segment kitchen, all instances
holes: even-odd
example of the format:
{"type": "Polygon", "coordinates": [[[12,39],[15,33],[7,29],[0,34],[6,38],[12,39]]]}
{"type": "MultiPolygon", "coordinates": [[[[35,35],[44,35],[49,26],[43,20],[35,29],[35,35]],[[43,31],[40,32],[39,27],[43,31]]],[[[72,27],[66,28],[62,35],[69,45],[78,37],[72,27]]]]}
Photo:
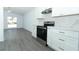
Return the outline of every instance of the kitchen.
{"type": "MultiPolygon", "coordinates": [[[[79,31],[79,17],[78,19],[79,15],[78,13],[79,13],[78,9],[79,11],[78,7],[57,7],[59,8],[56,7],[54,8],[52,8],[52,17],[44,18],[38,18],[39,23],[42,23],[43,26],[45,21],[50,21],[50,22],[54,21],[56,23],[52,23],[56,26],[47,26],[47,45],[53,49],[57,50],[58,51],[78,51],[79,50],[78,45],[79,47],[78,41],[79,43],[78,38],[79,33],[78,35],[79,31]]],[[[35,31],[33,35],[36,39],[38,36],[37,37],[35,32],[38,32],[36,31],[35,31]]]]}
{"type": "MultiPolygon", "coordinates": [[[[6,30],[10,30],[7,25],[8,24],[6,20],[7,18],[7,16],[13,16],[8,18],[11,18],[12,20],[17,19],[17,22],[15,24],[18,26],[15,28],[10,28],[12,29],[9,33],[7,31],[6,34],[7,36],[10,35],[10,36],[12,35],[15,37],[9,37],[9,39],[19,39],[21,40],[16,43],[17,44],[22,43],[20,42],[26,39],[28,39],[30,40],[24,41],[25,43],[25,45],[22,45],[20,46],[23,47],[22,49],[20,50],[24,49],[25,51],[29,50],[32,51],[32,46],[33,46],[33,51],[39,50],[39,52],[41,47],[41,51],[43,46],[44,48],[43,52],[44,51],[48,51],[49,50],[54,51],[52,50],[61,51],[77,51],[79,50],[78,46],[79,47],[78,41],[79,41],[78,37],[79,37],[78,35],[79,31],[79,8],[77,7],[4,7],[4,28],[2,29],[6,30]],[[32,42],[32,40],[29,39],[39,40],[40,40],[40,43],[36,41],[32,42]],[[12,32],[15,31],[14,34],[14,35],[10,33],[12,31],[12,32]],[[28,32],[30,33],[25,34],[26,30],[28,32]],[[29,35],[27,34],[31,33],[31,34],[30,38],[29,35]],[[37,44],[38,45],[40,46],[38,48],[37,44]],[[31,47],[29,49],[28,45],[29,46],[31,47]],[[28,47],[28,48],[27,50],[26,47],[28,47]],[[15,29],[17,29],[17,31],[16,31],[15,29]],[[18,31],[19,30],[20,28],[20,31],[18,31]],[[21,32],[24,31],[25,31],[25,32],[21,32]],[[20,33],[19,35],[18,32],[20,33]],[[15,33],[17,32],[17,34],[15,33]],[[7,33],[9,34],[7,35],[7,33]],[[26,43],[27,41],[27,45],[26,43]],[[31,44],[35,44],[33,45],[31,44]],[[35,45],[36,43],[37,45],[35,45]],[[24,47],[22,46],[26,46],[24,47]],[[9,12],[6,12],[7,11],[9,12]],[[32,43],[29,43],[30,42],[32,43]],[[45,44],[42,44],[43,43],[45,44]]],[[[7,43],[10,45],[12,45],[12,48],[11,49],[13,50],[17,48],[17,50],[19,50],[18,46],[13,43],[14,42],[16,41],[12,41],[12,43],[15,45],[13,45],[9,42],[7,43]],[[13,46],[16,47],[14,49],[13,46]]],[[[4,39],[6,36],[3,39],[3,41],[6,41],[6,39],[4,39]]],[[[4,34],[5,36],[5,33],[4,34]]],[[[8,40],[8,37],[7,38],[8,40]]]]}

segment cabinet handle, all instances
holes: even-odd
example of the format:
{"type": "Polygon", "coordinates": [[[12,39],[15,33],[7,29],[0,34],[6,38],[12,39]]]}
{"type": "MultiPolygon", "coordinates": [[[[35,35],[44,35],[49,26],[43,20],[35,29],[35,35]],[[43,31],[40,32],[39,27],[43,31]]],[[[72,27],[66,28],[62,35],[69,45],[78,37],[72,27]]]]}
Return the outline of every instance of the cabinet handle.
{"type": "Polygon", "coordinates": [[[58,48],[64,51],[64,49],[60,47],[58,48]]]}
{"type": "Polygon", "coordinates": [[[59,39],[59,40],[64,41],[63,39],[59,39]]]}

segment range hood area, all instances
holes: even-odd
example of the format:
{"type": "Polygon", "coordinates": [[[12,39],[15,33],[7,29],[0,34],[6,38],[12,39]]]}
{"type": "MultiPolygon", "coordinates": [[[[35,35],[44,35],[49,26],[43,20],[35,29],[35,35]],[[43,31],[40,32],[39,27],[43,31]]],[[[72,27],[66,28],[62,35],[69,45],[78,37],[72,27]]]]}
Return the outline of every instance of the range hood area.
{"type": "Polygon", "coordinates": [[[40,13],[44,14],[47,14],[52,13],[52,8],[47,8],[49,9],[46,9],[40,13]]]}

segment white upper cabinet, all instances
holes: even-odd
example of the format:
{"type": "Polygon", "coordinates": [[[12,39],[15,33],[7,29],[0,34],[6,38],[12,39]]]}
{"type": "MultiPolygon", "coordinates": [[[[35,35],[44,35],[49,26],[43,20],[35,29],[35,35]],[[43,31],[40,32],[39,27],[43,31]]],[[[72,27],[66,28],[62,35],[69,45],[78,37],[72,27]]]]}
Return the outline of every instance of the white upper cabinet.
{"type": "Polygon", "coordinates": [[[62,13],[63,9],[64,8],[57,7],[53,7],[52,10],[52,16],[58,16],[63,15],[63,11],[62,13]]]}
{"type": "Polygon", "coordinates": [[[52,16],[59,16],[70,15],[75,14],[79,14],[79,7],[53,7],[52,10],[52,16]]]}

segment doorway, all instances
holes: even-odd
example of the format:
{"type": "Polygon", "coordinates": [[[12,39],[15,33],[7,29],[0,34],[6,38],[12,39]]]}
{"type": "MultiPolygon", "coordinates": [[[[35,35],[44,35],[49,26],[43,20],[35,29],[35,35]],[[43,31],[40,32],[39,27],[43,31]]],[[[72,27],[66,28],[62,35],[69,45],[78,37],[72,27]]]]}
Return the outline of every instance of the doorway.
{"type": "Polygon", "coordinates": [[[8,24],[8,28],[17,28],[17,17],[8,16],[7,19],[8,24]]]}

